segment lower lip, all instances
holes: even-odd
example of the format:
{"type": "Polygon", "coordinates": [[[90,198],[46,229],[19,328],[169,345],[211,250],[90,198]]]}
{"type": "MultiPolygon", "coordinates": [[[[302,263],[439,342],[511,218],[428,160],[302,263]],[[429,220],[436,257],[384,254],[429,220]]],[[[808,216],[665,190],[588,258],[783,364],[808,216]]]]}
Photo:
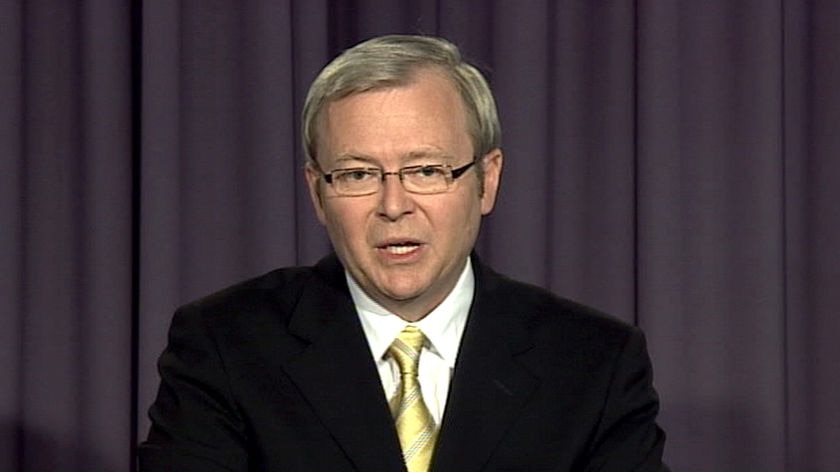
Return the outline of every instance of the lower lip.
{"type": "Polygon", "coordinates": [[[423,245],[419,245],[406,252],[392,252],[385,248],[378,248],[377,251],[379,255],[387,261],[404,263],[416,261],[422,253],[423,245]]]}

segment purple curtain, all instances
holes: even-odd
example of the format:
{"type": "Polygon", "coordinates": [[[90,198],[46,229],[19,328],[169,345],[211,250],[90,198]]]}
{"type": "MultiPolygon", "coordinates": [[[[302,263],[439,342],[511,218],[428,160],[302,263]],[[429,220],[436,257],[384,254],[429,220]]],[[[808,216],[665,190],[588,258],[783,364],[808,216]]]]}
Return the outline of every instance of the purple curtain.
{"type": "Polygon", "coordinates": [[[155,366],[173,310],[181,303],[278,266],[314,263],[330,246],[313,215],[303,185],[298,113],[309,81],[332,56],[360,40],[384,33],[428,33],[450,38],[489,76],[500,106],[506,162],[499,204],[482,229],[478,253],[498,270],[602,309],[642,327],[648,336],[668,439],[665,459],[678,471],[832,472],[840,461],[840,342],[840,210],[840,3],[828,1],[568,1],[212,0],[0,1],[0,346],[0,453],[5,471],[132,471],[134,447],[149,427],[146,412],[158,384],[155,366]]]}

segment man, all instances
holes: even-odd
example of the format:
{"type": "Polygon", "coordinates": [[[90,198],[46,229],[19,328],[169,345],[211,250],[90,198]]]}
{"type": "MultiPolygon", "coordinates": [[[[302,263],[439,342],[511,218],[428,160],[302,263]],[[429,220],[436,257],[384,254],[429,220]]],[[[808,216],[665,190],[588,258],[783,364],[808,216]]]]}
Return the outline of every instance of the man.
{"type": "Polygon", "coordinates": [[[280,269],[180,308],[173,319],[168,346],[160,359],[161,387],[150,414],[154,425],[140,451],[141,471],[476,471],[481,470],[660,471],[664,435],[655,422],[658,405],[643,337],[637,329],[535,287],[506,279],[484,266],[472,252],[482,217],[492,211],[503,171],[499,124],[492,94],[478,70],[462,61],[455,46],[430,37],[387,36],[361,43],[332,61],[313,82],[303,110],[303,135],[308,158],[305,176],[317,216],[327,229],[335,251],[313,267],[280,269]]]}

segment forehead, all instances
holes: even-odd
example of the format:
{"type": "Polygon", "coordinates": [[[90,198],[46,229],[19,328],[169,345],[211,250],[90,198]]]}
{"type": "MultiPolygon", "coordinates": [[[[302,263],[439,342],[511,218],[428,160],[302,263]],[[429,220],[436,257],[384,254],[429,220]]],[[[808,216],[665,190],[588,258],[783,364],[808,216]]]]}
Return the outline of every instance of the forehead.
{"type": "Polygon", "coordinates": [[[318,155],[328,158],[341,154],[380,155],[403,154],[408,155],[424,152],[458,155],[463,152],[471,153],[471,143],[467,128],[467,117],[462,99],[453,83],[439,71],[426,69],[416,72],[411,81],[404,85],[378,89],[354,94],[327,104],[319,124],[318,155]]]}

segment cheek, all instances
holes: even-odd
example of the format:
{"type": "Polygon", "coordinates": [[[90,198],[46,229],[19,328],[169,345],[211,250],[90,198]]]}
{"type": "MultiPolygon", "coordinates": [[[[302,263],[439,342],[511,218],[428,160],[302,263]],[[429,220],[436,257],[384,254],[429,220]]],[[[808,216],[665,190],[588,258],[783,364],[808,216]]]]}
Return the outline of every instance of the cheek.
{"type": "Polygon", "coordinates": [[[364,216],[358,212],[354,212],[352,208],[346,208],[330,205],[325,207],[325,216],[327,223],[327,228],[331,239],[334,245],[349,248],[357,247],[365,242],[365,231],[364,216]]]}
{"type": "Polygon", "coordinates": [[[437,212],[440,217],[437,221],[440,223],[434,230],[441,235],[447,235],[448,242],[452,247],[471,246],[474,242],[480,221],[480,204],[478,198],[474,198],[461,200],[459,205],[446,205],[437,212]]]}

